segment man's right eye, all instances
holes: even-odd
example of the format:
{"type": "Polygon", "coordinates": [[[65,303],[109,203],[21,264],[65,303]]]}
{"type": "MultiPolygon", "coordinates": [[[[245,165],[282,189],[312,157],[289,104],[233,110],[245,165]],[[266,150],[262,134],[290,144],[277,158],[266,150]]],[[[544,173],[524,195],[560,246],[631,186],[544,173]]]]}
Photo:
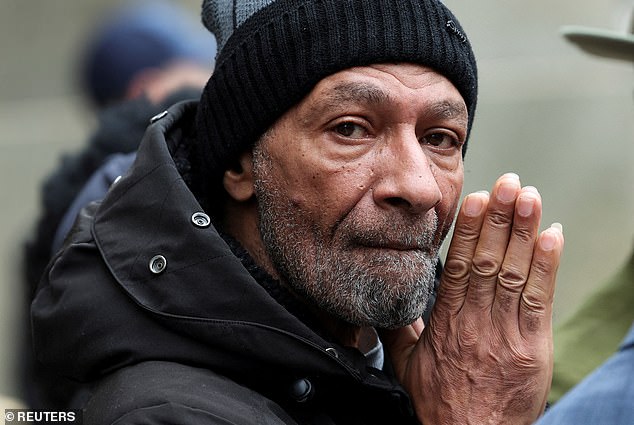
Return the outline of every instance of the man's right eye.
{"type": "Polygon", "coordinates": [[[338,134],[345,137],[350,138],[360,138],[367,137],[367,132],[365,128],[358,124],[351,122],[343,122],[334,127],[334,131],[338,134]]]}

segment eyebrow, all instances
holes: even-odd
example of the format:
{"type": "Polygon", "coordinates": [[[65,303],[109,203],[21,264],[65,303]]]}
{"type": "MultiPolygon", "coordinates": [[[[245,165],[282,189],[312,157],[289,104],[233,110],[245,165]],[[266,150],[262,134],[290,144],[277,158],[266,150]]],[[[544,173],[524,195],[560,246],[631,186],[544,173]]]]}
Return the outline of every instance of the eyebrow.
{"type": "Polygon", "coordinates": [[[467,127],[468,115],[466,107],[463,102],[445,100],[432,104],[430,110],[430,116],[446,120],[455,120],[467,127]]]}
{"type": "Polygon", "coordinates": [[[318,102],[311,108],[311,112],[316,113],[322,110],[327,110],[335,108],[347,103],[361,103],[371,105],[376,105],[384,103],[390,100],[390,94],[376,86],[368,83],[344,82],[337,85],[331,89],[327,96],[318,102]]]}
{"type": "MultiPolygon", "coordinates": [[[[333,109],[347,103],[361,103],[369,105],[379,105],[390,101],[391,97],[390,93],[372,84],[355,82],[344,82],[335,86],[325,97],[310,108],[310,114],[318,114],[320,111],[333,109]]],[[[468,113],[464,103],[454,100],[443,100],[430,104],[427,112],[429,117],[432,118],[446,120],[455,120],[466,127],[468,122],[468,113]]]]}
{"type": "Polygon", "coordinates": [[[341,83],[334,87],[334,98],[339,102],[353,101],[356,102],[364,102],[370,104],[379,104],[388,101],[390,97],[389,93],[371,84],[363,83],[341,83]]]}

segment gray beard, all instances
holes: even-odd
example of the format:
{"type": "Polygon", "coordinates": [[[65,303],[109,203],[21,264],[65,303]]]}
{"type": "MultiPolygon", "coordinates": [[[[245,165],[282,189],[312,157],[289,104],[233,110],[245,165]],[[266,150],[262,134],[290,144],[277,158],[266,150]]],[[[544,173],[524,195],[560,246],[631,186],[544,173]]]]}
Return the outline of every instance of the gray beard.
{"type": "Polygon", "coordinates": [[[337,235],[328,237],[309,223],[294,204],[268,178],[267,161],[260,158],[254,165],[259,216],[259,230],[267,253],[280,277],[293,291],[305,300],[345,322],[359,326],[369,326],[391,329],[407,325],[422,316],[433,287],[440,243],[437,217],[432,210],[423,224],[420,217],[410,223],[407,219],[391,217],[369,222],[350,213],[337,227],[337,235]],[[368,248],[389,240],[415,245],[421,249],[402,251],[368,248]]]}

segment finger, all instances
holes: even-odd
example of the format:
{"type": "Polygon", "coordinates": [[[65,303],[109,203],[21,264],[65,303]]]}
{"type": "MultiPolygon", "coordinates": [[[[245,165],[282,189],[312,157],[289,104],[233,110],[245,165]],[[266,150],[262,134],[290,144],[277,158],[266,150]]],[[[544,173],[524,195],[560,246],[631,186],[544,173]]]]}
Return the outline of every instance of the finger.
{"type": "MultiPolygon", "coordinates": [[[[442,278],[434,311],[434,315],[454,315],[463,307],[468,287],[471,268],[471,263],[478,241],[485,213],[489,200],[489,194],[485,192],[475,192],[466,196],[458,213],[453,234],[444,265],[442,278]]],[[[443,317],[440,322],[446,322],[443,317]]]]}
{"type": "Polygon", "coordinates": [[[500,269],[505,257],[512,227],[516,200],[521,188],[519,178],[516,174],[508,173],[498,179],[493,189],[472,263],[471,275],[466,302],[477,309],[491,309],[495,294],[500,269]]]}
{"type": "Polygon", "coordinates": [[[521,298],[519,316],[521,334],[526,338],[534,334],[542,334],[544,330],[551,330],[552,310],[556,277],[564,244],[564,239],[561,225],[557,223],[541,233],[536,243],[527,283],[522,291],[521,298]]]}
{"type": "Polygon", "coordinates": [[[492,313],[495,320],[503,327],[517,329],[518,323],[517,319],[520,297],[528,278],[530,270],[542,212],[542,204],[540,195],[536,188],[529,186],[522,189],[517,198],[512,228],[508,247],[499,273],[492,313]]]}

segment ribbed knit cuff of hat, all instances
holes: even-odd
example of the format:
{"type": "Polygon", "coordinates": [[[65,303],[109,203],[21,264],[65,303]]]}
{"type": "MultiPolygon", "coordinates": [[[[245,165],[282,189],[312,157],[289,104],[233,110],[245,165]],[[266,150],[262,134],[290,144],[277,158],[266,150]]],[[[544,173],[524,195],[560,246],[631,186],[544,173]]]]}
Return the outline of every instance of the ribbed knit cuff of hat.
{"type": "Polygon", "coordinates": [[[320,80],[329,75],[351,67],[390,62],[409,62],[428,66],[447,77],[456,87],[464,98],[468,110],[470,131],[477,100],[477,73],[475,59],[469,42],[457,19],[439,0],[253,0],[247,1],[205,0],[203,4],[203,22],[217,37],[219,49],[215,71],[203,92],[197,116],[197,158],[210,181],[220,179],[223,172],[235,162],[239,155],[251,148],[259,137],[282,115],[311,91],[320,80]]]}

